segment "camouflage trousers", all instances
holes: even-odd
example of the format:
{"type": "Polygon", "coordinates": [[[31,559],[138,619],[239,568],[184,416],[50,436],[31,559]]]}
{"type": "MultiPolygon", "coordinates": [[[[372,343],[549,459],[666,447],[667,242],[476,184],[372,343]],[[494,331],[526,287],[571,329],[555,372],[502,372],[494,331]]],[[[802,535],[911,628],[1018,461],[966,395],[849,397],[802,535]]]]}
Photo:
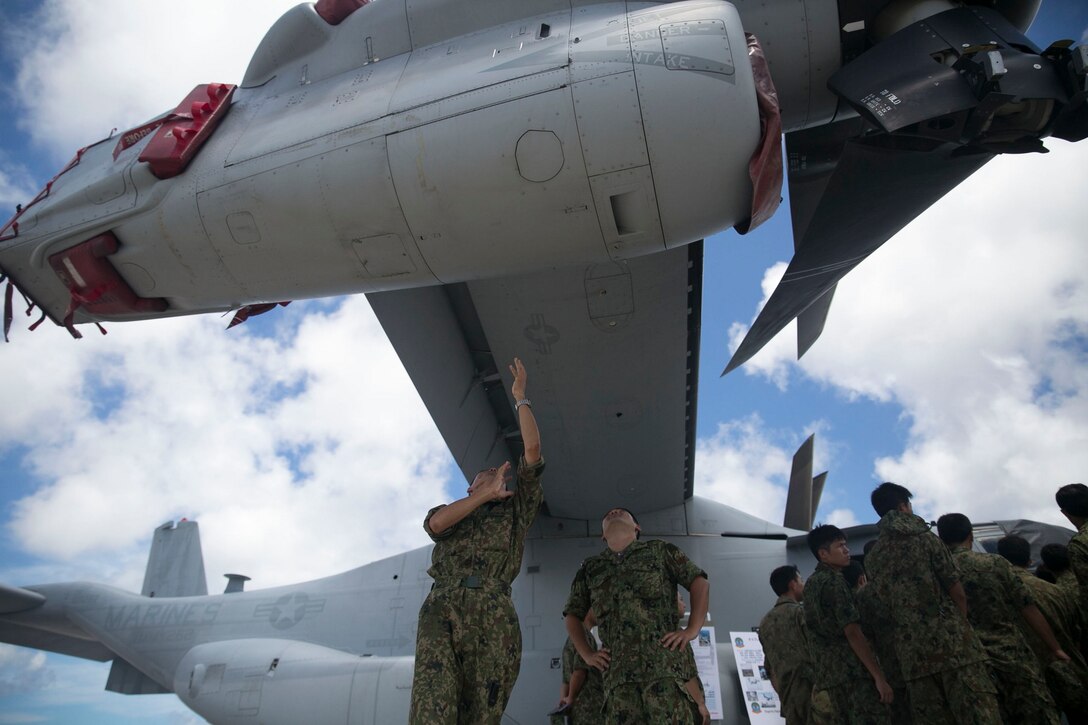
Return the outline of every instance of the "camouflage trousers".
{"type": "Polygon", "coordinates": [[[667,678],[643,683],[624,683],[612,688],[607,692],[604,722],[608,725],[691,725],[702,721],[698,714],[698,706],[681,681],[667,678]]]}
{"type": "Polygon", "coordinates": [[[1034,659],[1024,662],[998,663],[991,660],[991,668],[998,685],[998,700],[1003,720],[1007,723],[1015,723],[1025,725],[1059,725],[1060,717],[1045,680],[1040,676],[1034,659]]]}
{"type": "Polygon", "coordinates": [[[814,692],[812,702],[813,722],[825,725],[888,725],[891,721],[891,706],[881,703],[875,684],[869,679],[859,680],[814,692]]]}
{"type": "Polygon", "coordinates": [[[907,683],[913,722],[931,725],[1001,725],[1002,721],[997,696],[996,687],[985,662],[979,662],[912,680],[907,683]]]}
{"type": "Polygon", "coordinates": [[[781,707],[781,714],[788,725],[808,725],[812,722],[811,713],[813,690],[812,681],[798,676],[793,679],[780,695],[781,707]]]}
{"type": "Polygon", "coordinates": [[[409,723],[413,725],[496,725],[500,722],[520,668],[522,642],[518,618],[506,589],[495,587],[477,589],[435,585],[420,609],[409,723]]]}
{"type": "Polygon", "coordinates": [[[1088,671],[1079,666],[1082,661],[1074,652],[1074,663],[1055,661],[1046,664],[1045,677],[1049,688],[1058,706],[1063,712],[1070,725],[1088,725],[1088,671]]]}

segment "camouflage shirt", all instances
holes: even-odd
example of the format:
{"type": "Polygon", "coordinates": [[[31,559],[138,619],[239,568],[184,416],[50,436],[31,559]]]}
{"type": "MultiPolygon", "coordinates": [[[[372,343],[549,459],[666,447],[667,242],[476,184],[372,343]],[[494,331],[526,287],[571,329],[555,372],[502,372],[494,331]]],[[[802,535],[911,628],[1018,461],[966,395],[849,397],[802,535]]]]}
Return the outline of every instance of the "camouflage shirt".
{"type": "Polygon", "coordinates": [[[601,639],[611,656],[609,668],[604,675],[605,692],[627,682],[649,682],[665,677],[678,678],[686,669],[690,652],[669,650],[660,643],[661,636],[676,629],[676,584],[689,588],[697,577],[706,577],[706,573],[698,567],[675,545],[660,540],[644,541],[635,540],[620,554],[608,549],[584,561],[574,578],[564,613],[582,619],[591,606],[596,616],[601,639]]]}
{"type": "Polygon", "coordinates": [[[1034,659],[1020,627],[1021,609],[1035,603],[1025,584],[1014,572],[1008,561],[997,555],[980,553],[959,545],[951,550],[968,599],[968,618],[983,644],[989,657],[995,664],[1011,666],[1018,662],[1034,659]]]}
{"type": "Polygon", "coordinates": [[[866,585],[855,593],[855,598],[861,618],[862,629],[872,644],[882,670],[889,685],[894,688],[899,688],[905,685],[898,656],[895,651],[894,626],[888,609],[880,602],[873,587],[866,585]]]}
{"type": "Polygon", "coordinates": [[[899,657],[902,674],[906,681],[985,661],[986,654],[979,640],[947,592],[959,579],[948,548],[931,532],[925,521],[918,516],[891,510],[879,521],[879,540],[865,559],[865,566],[872,579],[870,584],[894,625],[895,651],[899,657]]]}
{"type": "Polygon", "coordinates": [[[1080,526],[1077,534],[1073,536],[1068,545],[1068,552],[1071,568],[1077,580],[1080,591],[1080,600],[1082,604],[1088,597],[1088,521],[1080,526]]]}
{"type": "MultiPolygon", "coordinates": [[[[1077,605],[1077,600],[1060,587],[1043,580],[1023,568],[1014,567],[1014,571],[1028,589],[1037,606],[1048,622],[1058,642],[1066,653],[1076,661],[1084,662],[1080,652],[1080,642],[1088,633],[1085,629],[1085,611],[1077,605]]],[[[1029,643],[1039,656],[1044,665],[1051,659],[1049,650],[1038,636],[1026,623],[1022,622],[1022,628],[1029,643]]]]}
{"type": "Polygon", "coordinates": [[[436,580],[460,579],[472,575],[509,584],[515,579],[520,570],[524,549],[525,535],[535,519],[543,498],[540,478],[544,468],[543,459],[529,466],[522,457],[518,470],[515,495],[505,500],[486,503],[476,509],[459,522],[440,534],[433,534],[429,524],[431,517],[446,504],[430,509],[424,521],[424,529],[435,542],[428,574],[436,580]]]}
{"type": "Polygon", "coordinates": [[[1079,597],[1079,586],[1075,575],[1071,569],[1067,569],[1056,576],[1056,584],[1075,599],[1079,597]]]}
{"type": "Polygon", "coordinates": [[[801,604],[784,594],[778,598],[774,606],[762,619],[759,626],[759,638],[764,650],[766,670],[776,691],[784,703],[794,695],[794,689],[805,690],[804,697],[810,697],[813,678],[813,668],[805,622],[805,611],[801,604]]]}
{"type": "Polygon", "coordinates": [[[814,668],[814,687],[819,690],[847,684],[862,678],[868,679],[869,674],[850,646],[844,631],[847,625],[860,623],[860,617],[852,592],[840,571],[821,562],[805,584],[804,605],[805,620],[814,668]]]}

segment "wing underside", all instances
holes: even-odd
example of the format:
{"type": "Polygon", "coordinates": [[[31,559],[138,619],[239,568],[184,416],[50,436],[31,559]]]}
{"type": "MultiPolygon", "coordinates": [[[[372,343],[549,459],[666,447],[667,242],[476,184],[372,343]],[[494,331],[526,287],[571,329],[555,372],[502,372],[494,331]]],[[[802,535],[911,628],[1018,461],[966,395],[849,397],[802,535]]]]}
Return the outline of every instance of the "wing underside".
{"type": "Polygon", "coordinates": [[[525,360],[529,373],[528,393],[540,428],[547,467],[544,496],[550,515],[577,519],[594,518],[618,503],[642,512],[680,504],[692,495],[701,282],[702,244],[698,244],[620,263],[556,270],[525,276],[367,295],[368,299],[467,480],[482,468],[520,456],[521,446],[509,391],[508,363],[515,355],[525,360]]]}

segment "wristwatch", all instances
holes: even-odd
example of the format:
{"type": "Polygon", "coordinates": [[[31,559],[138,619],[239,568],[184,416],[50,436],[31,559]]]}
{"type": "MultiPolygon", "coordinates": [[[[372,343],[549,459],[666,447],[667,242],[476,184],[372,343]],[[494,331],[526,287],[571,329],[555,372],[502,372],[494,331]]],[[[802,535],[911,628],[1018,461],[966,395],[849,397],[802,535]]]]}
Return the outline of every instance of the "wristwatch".
{"type": "Polygon", "coordinates": [[[517,400],[514,407],[516,413],[518,412],[521,406],[524,405],[532,408],[532,404],[530,400],[526,398],[517,400]]]}

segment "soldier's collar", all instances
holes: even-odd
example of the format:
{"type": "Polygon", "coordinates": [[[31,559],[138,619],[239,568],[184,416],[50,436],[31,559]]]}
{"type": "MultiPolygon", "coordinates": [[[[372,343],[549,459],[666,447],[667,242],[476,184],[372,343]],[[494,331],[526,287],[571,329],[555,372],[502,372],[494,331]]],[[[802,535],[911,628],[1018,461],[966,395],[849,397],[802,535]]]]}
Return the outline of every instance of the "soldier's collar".
{"type": "Polygon", "coordinates": [[[631,542],[621,551],[617,552],[608,547],[607,550],[615,560],[622,561],[627,555],[639,548],[642,543],[636,539],[631,542]]]}

